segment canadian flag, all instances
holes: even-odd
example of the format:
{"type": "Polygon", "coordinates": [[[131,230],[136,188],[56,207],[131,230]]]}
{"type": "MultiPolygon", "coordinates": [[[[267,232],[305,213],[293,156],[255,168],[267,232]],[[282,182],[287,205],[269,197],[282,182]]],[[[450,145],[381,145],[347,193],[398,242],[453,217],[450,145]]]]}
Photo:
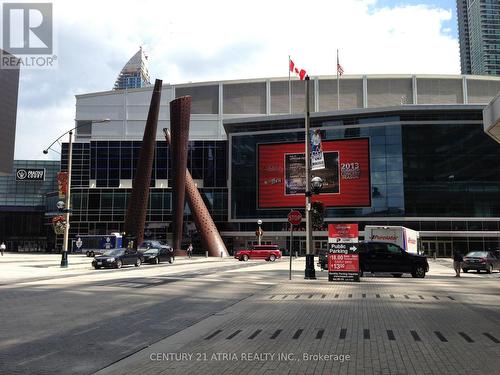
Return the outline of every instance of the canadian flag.
{"type": "Polygon", "coordinates": [[[294,62],[290,59],[289,60],[289,68],[290,72],[292,72],[298,75],[301,81],[302,80],[304,79],[306,75],[306,71],[304,69],[300,69],[300,70],[296,67],[294,62]]]}

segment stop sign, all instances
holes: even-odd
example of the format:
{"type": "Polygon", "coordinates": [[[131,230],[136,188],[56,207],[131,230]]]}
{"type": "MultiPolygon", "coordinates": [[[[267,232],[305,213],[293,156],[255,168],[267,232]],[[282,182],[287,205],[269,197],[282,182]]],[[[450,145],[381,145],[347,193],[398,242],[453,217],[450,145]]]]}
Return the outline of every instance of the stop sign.
{"type": "Polygon", "coordinates": [[[292,210],[288,215],[288,222],[292,224],[293,225],[298,225],[301,223],[302,217],[301,213],[300,212],[296,210],[292,210]]]}

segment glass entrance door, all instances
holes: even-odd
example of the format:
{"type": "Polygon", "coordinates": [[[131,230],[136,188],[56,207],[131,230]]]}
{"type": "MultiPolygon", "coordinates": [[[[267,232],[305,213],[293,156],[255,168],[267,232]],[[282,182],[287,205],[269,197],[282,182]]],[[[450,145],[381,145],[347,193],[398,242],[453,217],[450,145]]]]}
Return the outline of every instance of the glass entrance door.
{"type": "Polygon", "coordinates": [[[430,241],[422,240],[421,243],[425,254],[429,256],[434,256],[435,252],[437,257],[451,257],[452,253],[452,241],[430,241]]]}

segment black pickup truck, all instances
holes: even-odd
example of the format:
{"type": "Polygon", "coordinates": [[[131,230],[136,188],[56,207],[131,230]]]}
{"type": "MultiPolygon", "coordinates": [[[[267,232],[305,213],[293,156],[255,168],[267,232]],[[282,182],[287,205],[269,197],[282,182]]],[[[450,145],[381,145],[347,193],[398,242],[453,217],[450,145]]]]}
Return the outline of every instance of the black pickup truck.
{"type": "MultiPolygon", "coordinates": [[[[429,265],[425,256],[407,252],[398,246],[392,243],[376,242],[363,242],[359,244],[359,256],[360,274],[367,272],[375,273],[380,272],[390,273],[395,277],[400,277],[405,273],[409,273],[415,278],[424,278],[429,269],[429,265]]],[[[323,269],[328,269],[327,253],[319,253],[319,258],[318,265],[323,269]]]]}

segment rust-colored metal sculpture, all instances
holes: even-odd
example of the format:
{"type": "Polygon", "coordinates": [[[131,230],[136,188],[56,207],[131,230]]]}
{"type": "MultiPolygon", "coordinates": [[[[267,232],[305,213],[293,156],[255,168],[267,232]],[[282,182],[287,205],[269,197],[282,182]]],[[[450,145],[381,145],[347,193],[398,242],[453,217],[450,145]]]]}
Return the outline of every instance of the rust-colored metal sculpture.
{"type": "Polygon", "coordinates": [[[124,230],[127,236],[131,236],[135,238],[134,249],[143,241],[144,235],[144,229],[146,220],[149,192],[156,141],[157,125],[160,107],[162,80],[156,79],[152,95],[138,161],[136,167],[136,173],[133,181],[132,192],[129,199],[126,217],[125,218],[124,230]]]}
{"type": "Polygon", "coordinates": [[[181,245],[183,222],[185,199],[185,195],[187,160],[190,117],[191,105],[191,96],[183,96],[170,102],[170,126],[173,136],[171,142],[172,179],[172,214],[173,236],[173,248],[176,253],[182,253],[181,245]]]}
{"type": "MultiPolygon", "coordinates": [[[[196,186],[188,169],[186,167],[185,176],[185,188],[187,200],[195,223],[197,228],[201,234],[204,247],[208,251],[210,256],[229,256],[228,252],[222,239],[203,200],[201,195],[196,186]]],[[[163,129],[167,143],[171,145],[171,139],[169,129],[163,129]]]]}

